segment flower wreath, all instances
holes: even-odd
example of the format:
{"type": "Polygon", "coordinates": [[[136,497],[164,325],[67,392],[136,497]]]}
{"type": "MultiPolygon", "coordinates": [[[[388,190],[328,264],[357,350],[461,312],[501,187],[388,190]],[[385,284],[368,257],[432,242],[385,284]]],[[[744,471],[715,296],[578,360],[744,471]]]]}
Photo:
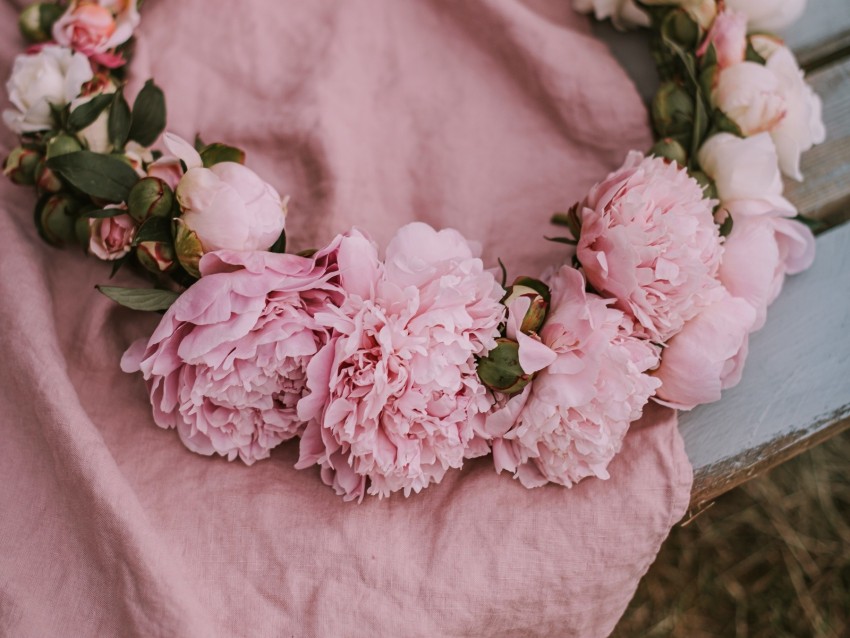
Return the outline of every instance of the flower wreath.
{"type": "Polygon", "coordinates": [[[683,410],[714,400],[740,379],[750,333],[760,328],[785,276],[808,268],[814,256],[814,236],[782,194],[780,171],[800,180],[799,154],[824,138],[819,99],[806,84],[793,56],[777,37],[758,31],[796,17],[803,3],[789,0],[574,0],[577,9],[648,26],[662,83],[650,107],[657,142],[646,156],[636,151],[571,209],[555,215],[570,262],[537,278],[519,277],[508,286],[504,269],[486,269],[473,245],[457,232],[414,223],[399,229],[382,256],[367,235],[354,229],[309,253],[286,254],[286,200],[244,164],[244,152],[224,144],[190,143],[166,131],[163,91],[149,80],[129,105],[123,78],[141,16],[134,0],[74,0],[31,5],[20,14],[20,29],[33,46],[17,57],[7,87],[12,105],[3,120],[22,140],[5,161],[4,172],[16,183],[36,186],[35,222],[43,239],[56,246],[76,243],[117,269],[130,261],[148,270],[157,287],[142,290],[100,286],[100,292],[133,309],[165,312],[152,337],[130,347],[121,361],[122,370],[144,374],[157,425],[174,429],[189,450],[253,464],[287,439],[299,438],[298,469],[320,465],[322,480],[347,500],[420,491],[469,459],[492,453],[496,471],[508,471],[528,488],[553,482],[568,487],[588,476],[603,478],[628,429],[650,399],[683,410]]]}

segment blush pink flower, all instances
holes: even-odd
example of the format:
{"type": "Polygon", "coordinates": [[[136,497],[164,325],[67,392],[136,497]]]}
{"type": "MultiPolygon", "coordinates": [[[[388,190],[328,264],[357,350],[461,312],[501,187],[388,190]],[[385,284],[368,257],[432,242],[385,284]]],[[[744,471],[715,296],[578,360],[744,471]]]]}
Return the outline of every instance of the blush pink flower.
{"type": "Polygon", "coordinates": [[[123,65],[126,61],[120,56],[109,52],[129,39],[140,22],[140,18],[135,0],[72,0],[65,12],[54,24],[52,30],[53,38],[59,45],[73,49],[93,59],[98,63],[111,68],[123,65]]]}
{"type": "Polygon", "coordinates": [[[702,188],[685,170],[660,158],[646,158],[637,152],[631,152],[621,168],[593,187],[580,207],[582,224],[577,247],[577,256],[591,285],[602,294],[616,298],[616,306],[637,320],[648,337],[661,343],[673,335],[711,299],[712,293],[719,285],[716,276],[722,253],[719,233],[713,219],[712,209],[715,202],[704,198],[702,188]]]}
{"type": "Polygon", "coordinates": [[[552,298],[550,313],[540,334],[541,340],[555,355],[555,360],[539,373],[523,393],[505,401],[486,419],[484,434],[491,439],[496,471],[508,470],[529,489],[551,482],[569,487],[589,475],[608,479],[607,466],[619,450],[630,423],[641,416],[643,407],[661,382],[645,373],[658,364],[658,349],[646,340],[633,336],[631,320],[622,312],[609,306],[610,302],[585,291],[585,282],[577,270],[562,266],[551,283],[552,298]]]}
{"type": "Polygon", "coordinates": [[[302,427],[295,408],[305,392],[307,363],[327,341],[327,332],[313,317],[335,301],[335,287],[328,283],[330,265],[335,258],[326,251],[311,259],[285,254],[219,251],[205,255],[200,262],[201,279],[183,293],[165,314],[149,341],[136,343],[124,355],[121,368],[126,372],[141,371],[148,384],[155,422],[162,428],[176,428],[184,446],[202,455],[218,454],[232,460],[238,457],[247,465],[269,456],[271,448],[297,435],[302,427]]]}
{"type": "Polygon", "coordinates": [[[682,331],[672,338],[663,353],[661,364],[654,374],[662,383],[656,394],[656,402],[681,410],[689,410],[701,404],[710,403],[720,399],[722,390],[732,387],[740,381],[748,348],[748,336],[756,320],[756,310],[746,300],[733,297],[723,289],[718,300],[706,307],[695,317],[686,323],[682,331]]]}
{"type": "MultiPolygon", "coordinates": [[[[131,245],[137,229],[137,224],[129,214],[125,213],[110,217],[89,219],[90,234],[89,251],[100,259],[109,261],[118,259],[128,254],[131,249],[131,245]]],[[[116,205],[107,205],[106,209],[120,208],[116,205]]]]}
{"type": "Polygon", "coordinates": [[[724,10],[717,15],[705,39],[696,53],[700,56],[704,55],[710,45],[714,46],[717,57],[718,68],[722,69],[744,61],[747,43],[747,14],[730,10],[724,10]]]}
{"type": "Polygon", "coordinates": [[[382,497],[401,490],[408,495],[441,480],[448,469],[461,467],[464,459],[488,453],[487,443],[474,436],[492,402],[476,373],[476,357],[493,348],[504,318],[503,291],[491,273],[485,270],[473,247],[456,230],[437,231],[419,222],[403,227],[388,245],[385,264],[380,262],[374,244],[356,232],[339,239],[338,258],[339,284],[347,296],[342,304],[316,316],[332,335],[307,368],[308,395],[299,403],[298,413],[308,424],[302,437],[298,469],[320,464],[323,480],[347,500],[362,499],[366,493],[382,497]]]}

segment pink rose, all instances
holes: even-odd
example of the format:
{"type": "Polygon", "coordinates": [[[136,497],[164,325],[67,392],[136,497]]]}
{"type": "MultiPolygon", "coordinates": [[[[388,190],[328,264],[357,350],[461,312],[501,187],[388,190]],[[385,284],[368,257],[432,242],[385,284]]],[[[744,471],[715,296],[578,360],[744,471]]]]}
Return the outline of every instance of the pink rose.
{"type": "Polygon", "coordinates": [[[800,17],[804,10],[807,0],[725,0],[726,6],[737,11],[742,12],[747,16],[751,31],[763,31],[774,32],[779,31],[790,25],[800,17]]]}
{"type": "Polygon", "coordinates": [[[176,428],[186,448],[203,455],[218,454],[232,460],[238,457],[246,464],[268,457],[272,448],[298,434],[303,424],[296,414],[296,405],[305,393],[307,363],[327,341],[327,331],[313,318],[316,313],[335,302],[338,295],[328,272],[333,256],[324,251],[309,259],[289,254],[220,251],[205,255],[200,264],[202,278],[184,292],[168,310],[148,342],[137,342],[126,352],[121,362],[124,372],[141,371],[147,381],[155,421],[161,428],[176,428]]]}
{"type": "Polygon", "coordinates": [[[102,65],[113,68],[125,63],[122,58],[107,52],[128,40],[141,20],[134,0],[72,0],[64,14],[54,23],[52,31],[54,40],[62,46],[71,48],[93,58],[102,65]]]}
{"type": "Polygon", "coordinates": [[[591,285],[603,295],[617,298],[616,306],[637,320],[651,339],[662,343],[674,334],[708,302],[713,291],[719,286],[716,275],[722,253],[719,234],[712,215],[713,201],[704,198],[702,187],[677,165],[658,158],[644,158],[640,153],[631,152],[621,168],[593,187],[580,207],[582,223],[577,249],[577,256],[591,285]]]}
{"type": "Polygon", "coordinates": [[[725,10],[718,14],[697,53],[700,56],[704,55],[712,44],[717,56],[718,69],[722,69],[744,61],[747,44],[747,19],[745,14],[729,10],[725,10]]]}
{"type": "MultiPolygon", "coordinates": [[[[89,219],[90,232],[89,251],[102,260],[116,260],[130,253],[131,246],[137,227],[136,223],[130,215],[125,213],[111,217],[89,219]]],[[[106,205],[106,209],[121,208],[116,205],[106,205]]]]}
{"type": "Polygon", "coordinates": [[[176,197],[182,212],[177,221],[196,234],[205,252],[220,250],[255,251],[268,249],[278,238],[284,229],[286,210],[277,191],[248,168],[235,162],[221,162],[209,168],[191,167],[180,180],[176,190],[176,197]]]}
{"type": "Polygon", "coordinates": [[[299,416],[309,423],[301,439],[298,469],[320,464],[323,480],[347,500],[362,499],[366,493],[383,497],[402,490],[406,496],[442,479],[448,469],[461,467],[464,459],[489,453],[487,443],[474,436],[492,402],[477,376],[476,358],[494,347],[505,312],[500,300],[504,292],[470,245],[456,230],[436,231],[423,223],[412,223],[399,230],[387,248],[385,265],[379,261],[375,245],[357,232],[336,239],[340,286],[347,295],[343,303],[316,316],[332,335],[307,368],[309,395],[298,404],[299,416]]]}
{"type": "Polygon", "coordinates": [[[658,364],[658,350],[648,342],[632,336],[632,321],[620,311],[609,307],[609,302],[586,291],[581,273],[569,267],[561,267],[551,283],[552,297],[549,315],[540,335],[542,343],[554,353],[555,358],[522,393],[501,404],[486,420],[484,434],[491,438],[496,471],[508,470],[527,487],[536,487],[551,481],[568,487],[589,475],[608,479],[607,466],[620,448],[630,422],[640,417],[643,407],[661,382],[644,373],[658,364]]]}
{"type": "Polygon", "coordinates": [[[740,201],[729,207],[734,220],[732,232],[726,239],[723,258],[719,272],[719,279],[732,296],[745,299],[757,313],[751,331],[757,331],[764,325],[768,307],[778,296],[786,274],[793,274],[807,268],[814,258],[815,240],[810,230],[802,224],[783,216],[783,212],[754,216],[742,213],[740,209],[747,206],[748,202],[740,201]]]}
{"type": "Polygon", "coordinates": [[[746,300],[733,297],[724,290],[718,300],[706,307],[695,317],[686,323],[682,331],[670,340],[662,355],[661,364],[654,374],[662,383],[656,394],[656,402],[682,410],[689,410],[700,404],[713,402],[720,399],[722,390],[732,387],[740,381],[748,347],[748,336],[756,319],[757,312],[746,300]]]}

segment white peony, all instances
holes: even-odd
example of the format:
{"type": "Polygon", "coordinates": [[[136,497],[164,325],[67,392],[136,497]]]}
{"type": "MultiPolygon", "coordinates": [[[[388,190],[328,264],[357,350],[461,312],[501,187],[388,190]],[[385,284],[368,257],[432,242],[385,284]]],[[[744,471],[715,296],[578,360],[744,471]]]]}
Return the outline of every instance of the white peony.
{"type": "Polygon", "coordinates": [[[92,79],[93,74],[88,58],[84,55],[59,46],[44,46],[38,53],[18,55],[15,59],[11,76],[6,85],[9,98],[14,108],[3,111],[3,120],[10,129],[18,134],[35,132],[52,128],[53,120],[50,105],[65,106],[80,94],[83,85],[92,79]]]}

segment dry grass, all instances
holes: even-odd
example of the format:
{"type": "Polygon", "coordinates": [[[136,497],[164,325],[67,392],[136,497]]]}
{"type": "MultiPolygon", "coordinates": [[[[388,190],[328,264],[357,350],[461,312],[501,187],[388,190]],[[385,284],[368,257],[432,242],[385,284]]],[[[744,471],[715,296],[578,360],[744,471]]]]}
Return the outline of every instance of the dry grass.
{"type": "Polygon", "coordinates": [[[613,636],[617,638],[647,637],[832,638],[850,637],[850,430],[728,494],[685,527],[676,527],[641,585],[613,636]]]}

